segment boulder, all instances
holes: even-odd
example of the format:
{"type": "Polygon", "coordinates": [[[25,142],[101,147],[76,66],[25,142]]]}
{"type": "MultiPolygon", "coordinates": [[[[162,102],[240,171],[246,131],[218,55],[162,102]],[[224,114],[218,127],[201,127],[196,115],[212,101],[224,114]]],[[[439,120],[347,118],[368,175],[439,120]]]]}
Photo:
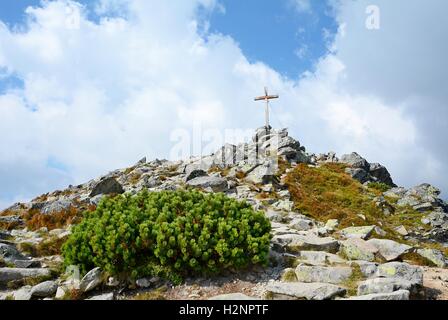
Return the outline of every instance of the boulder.
{"type": "Polygon", "coordinates": [[[281,277],[281,281],[284,282],[296,282],[298,281],[295,273],[295,269],[291,268],[285,268],[287,269],[283,270],[281,277]]]}
{"type": "Polygon", "coordinates": [[[272,222],[282,223],[284,219],[283,216],[283,214],[281,212],[268,209],[265,213],[265,216],[272,222]]]}
{"type": "Polygon", "coordinates": [[[364,171],[368,171],[370,168],[369,164],[366,159],[363,158],[358,154],[354,152],[353,153],[344,155],[342,155],[339,161],[348,165],[353,168],[363,169],[364,171]]]}
{"type": "Polygon", "coordinates": [[[120,194],[124,193],[124,190],[120,183],[118,183],[116,179],[112,177],[110,177],[102,180],[98,183],[95,186],[90,194],[90,197],[94,197],[101,194],[120,194]]]}
{"type": "Polygon", "coordinates": [[[361,226],[359,227],[349,227],[342,230],[341,229],[341,233],[344,237],[349,238],[360,238],[365,240],[366,239],[370,237],[375,229],[375,226],[361,226]]]}
{"type": "Polygon", "coordinates": [[[46,281],[34,286],[31,290],[31,295],[35,297],[42,297],[42,298],[54,296],[57,290],[58,286],[57,282],[55,281],[46,281]]]}
{"type": "Polygon", "coordinates": [[[435,209],[432,203],[430,202],[423,202],[425,203],[420,203],[416,205],[413,206],[413,209],[419,212],[426,212],[431,211],[435,209]]]}
{"type": "Polygon", "coordinates": [[[401,187],[395,187],[383,193],[383,195],[391,198],[395,198],[396,199],[401,198],[405,195],[407,191],[405,188],[401,187]]]}
{"type": "Polygon", "coordinates": [[[150,278],[145,278],[137,279],[136,282],[137,287],[142,288],[148,288],[156,284],[160,279],[157,277],[154,277],[150,278]]]}
{"type": "Polygon", "coordinates": [[[302,264],[314,266],[323,266],[337,264],[343,264],[346,260],[334,254],[329,253],[320,251],[300,251],[297,256],[296,263],[298,264],[302,264]]]}
{"type": "Polygon", "coordinates": [[[80,284],[80,290],[83,292],[87,292],[92,290],[99,286],[102,282],[102,273],[100,269],[101,268],[95,268],[90,271],[81,279],[80,284]]]}
{"type": "Polygon", "coordinates": [[[409,295],[410,295],[409,291],[405,290],[401,290],[390,293],[382,293],[372,294],[360,296],[356,296],[348,298],[348,300],[409,300],[409,295]]]}
{"type": "Polygon", "coordinates": [[[297,253],[301,251],[325,251],[331,253],[336,253],[339,248],[339,243],[336,239],[329,237],[319,237],[311,233],[306,235],[292,234],[286,234],[274,236],[272,240],[274,247],[283,252],[297,253]]]}
{"type": "Polygon", "coordinates": [[[352,238],[341,242],[340,253],[345,257],[350,260],[374,261],[379,250],[375,246],[371,245],[367,242],[359,238],[352,238]]]}
{"type": "Polygon", "coordinates": [[[280,156],[284,156],[288,159],[292,159],[296,158],[297,154],[301,151],[299,151],[291,147],[286,147],[279,150],[278,151],[278,155],[280,156]]]}
{"type": "Polygon", "coordinates": [[[447,259],[441,251],[433,249],[419,249],[415,252],[419,255],[432,262],[432,263],[440,268],[444,268],[448,267],[448,261],[447,259]]]}
{"type": "Polygon", "coordinates": [[[187,173],[186,182],[187,180],[187,182],[191,180],[200,177],[204,177],[209,175],[203,170],[201,169],[197,169],[187,173]]]}
{"type": "MultiPolygon", "coordinates": [[[[257,129],[256,130],[255,134],[252,139],[253,142],[259,144],[261,144],[272,137],[273,130],[272,127],[269,126],[269,127],[264,126],[257,129]]],[[[286,134],[287,136],[287,131],[286,134]]]]}
{"type": "Polygon", "coordinates": [[[141,158],[135,165],[135,166],[139,166],[143,165],[147,163],[147,158],[145,157],[141,158]]]}
{"type": "Polygon", "coordinates": [[[37,268],[0,268],[0,285],[4,285],[11,281],[33,278],[48,277],[51,273],[49,269],[37,268]]]}
{"type": "Polygon", "coordinates": [[[411,196],[415,196],[419,198],[438,198],[438,197],[441,193],[440,189],[437,188],[427,183],[423,183],[408,190],[406,194],[411,196]]]}
{"type": "Polygon", "coordinates": [[[323,283],[339,284],[348,280],[352,274],[352,269],[349,267],[333,267],[311,266],[300,266],[299,264],[295,271],[298,282],[311,283],[316,283],[314,282],[323,283]]]}
{"type": "Polygon", "coordinates": [[[369,180],[369,176],[368,172],[363,169],[359,168],[347,168],[346,167],[345,172],[349,175],[354,179],[360,182],[360,183],[364,183],[368,181],[369,180]]]}
{"type": "Polygon", "coordinates": [[[59,199],[55,201],[50,201],[45,203],[40,210],[41,210],[42,213],[47,214],[52,214],[54,213],[68,210],[73,204],[71,200],[65,199],[59,199]]]}
{"type": "Polygon", "coordinates": [[[273,182],[276,169],[275,165],[270,163],[265,163],[263,164],[258,166],[253,170],[246,176],[245,180],[254,184],[268,184],[273,182]]]}
{"type": "Polygon", "coordinates": [[[378,267],[377,273],[377,277],[392,278],[404,279],[409,281],[415,285],[422,286],[423,284],[423,271],[421,267],[409,265],[409,264],[401,262],[388,262],[390,263],[383,264],[378,267]]]}
{"type": "Polygon", "coordinates": [[[387,261],[391,261],[395,260],[399,258],[404,254],[409,253],[413,248],[410,246],[396,242],[392,240],[384,239],[372,239],[367,241],[368,244],[378,249],[380,255],[387,261]]]}
{"type": "Polygon", "coordinates": [[[284,148],[291,148],[295,150],[300,150],[300,142],[289,136],[285,136],[287,137],[279,137],[278,148],[278,150],[280,150],[284,148]]]}
{"type": "Polygon", "coordinates": [[[373,278],[375,279],[370,279],[363,281],[358,284],[358,295],[362,295],[382,293],[390,293],[401,290],[406,290],[412,293],[415,289],[415,284],[407,280],[398,278],[373,278]]]}
{"type": "Polygon", "coordinates": [[[230,294],[225,294],[214,296],[208,299],[209,300],[228,300],[226,301],[234,300],[238,301],[243,300],[260,300],[259,298],[251,297],[241,293],[228,293],[230,294]]]}
{"type": "Polygon", "coordinates": [[[339,221],[336,219],[330,219],[326,222],[325,227],[326,229],[330,231],[335,231],[339,224],[339,221]]]}
{"type": "Polygon", "coordinates": [[[7,244],[3,243],[0,243],[0,259],[5,260],[3,261],[12,263],[16,260],[25,260],[26,258],[12,245],[7,244]]]}
{"type": "Polygon", "coordinates": [[[315,224],[314,221],[313,221],[309,219],[299,218],[295,218],[289,223],[289,227],[296,230],[301,231],[307,231],[313,228],[315,224]]]}
{"type": "Polygon", "coordinates": [[[266,286],[267,298],[274,300],[328,300],[334,298],[338,296],[343,296],[346,292],[346,290],[336,285],[325,283],[289,283],[273,282],[275,283],[270,283],[266,286]]]}
{"type": "Polygon", "coordinates": [[[369,168],[369,172],[371,176],[376,182],[383,183],[392,187],[396,187],[396,186],[393,181],[390,174],[386,168],[380,164],[376,163],[372,163],[369,168]]]}
{"type": "Polygon", "coordinates": [[[236,186],[236,190],[238,197],[243,198],[248,198],[251,194],[251,190],[249,186],[246,185],[236,186]]]}
{"type": "Polygon", "coordinates": [[[290,212],[291,211],[293,210],[294,206],[294,202],[293,202],[289,200],[280,200],[271,205],[273,208],[277,210],[290,212]]]}
{"type": "Polygon", "coordinates": [[[67,294],[69,291],[69,289],[63,286],[59,286],[57,289],[55,296],[56,299],[61,299],[65,298],[67,294]]]}
{"type": "Polygon", "coordinates": [[[409,234],[409,233],[406,228],[403,225],[396,227],[394,230],[399,234],[403,236],[408,236],[409,234]]]}
{"type": "Polygon", "coordinates": [[[31,286],[26,286],[14,291],[12,295],[14,300],[21,301],[26,301],[31,300],[32,296],[31,291],[31,286]]]}
{"type": "Polygon", "coordinates": [[[401,207],[412,206],[410,207],[416,206],[420,204],[420,201],[414,197],[412,196],[407,196],[407,195],[402,198],[400,198],[397,202],[397,206],[401,207]]]}
{"type": "Polygon", "coordinates": [[[191,180],[187,182],[187,185],[192,186],[190,187],[205,189],[211,188],[214,192],[222,192],[228,189],[228,184],[226,179],[218,177],[213,177],[206,176],[202,177],[198,177],[191,180]]]}
{"type": "Polygon", "coordinates": [[[185,165],[180,171],[180,173],[185,173],[187,176],[192,172],[196,170],[202,170],[206,172],[208,172],[212,167],[216,165],[214,156],[206,156],[194,162],[185,165]]]}
{"type": "Polygon", "coordinates": [[[112,291],[111,293],[107,293],[99,295],[96,295],[85,300],[92,300],[105,301],[109,301],[114,300],[114,294],[112,291]]]}
{"type": "Polygon", "coordinates": [[[5,240],[9,239],[11,235],[10,234],[9,232],[5,230],[6,231],[0,230],[0,240],[5,240]]]}
{"type": "Polygon", "coordinates": [[[9,215],[7,216],[0,216],[0,223],[12,225],[21,225],[23,224],[23,220],[20,216],[14,215],[9,215]]]}

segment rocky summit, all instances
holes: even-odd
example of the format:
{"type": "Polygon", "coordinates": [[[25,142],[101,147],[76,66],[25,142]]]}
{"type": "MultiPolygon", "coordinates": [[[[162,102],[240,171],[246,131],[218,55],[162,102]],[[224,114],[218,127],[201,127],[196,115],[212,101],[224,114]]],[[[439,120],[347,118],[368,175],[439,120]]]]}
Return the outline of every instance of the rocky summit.
{"type": "Polygon", "coordinates": [[[448,299],[448,205],[440,197],[440,190],[428,184],[422,184],[409,189],[397,186],[385,166],[369,162],[357,153],[339,156],[332,152],[321,154],[310,153],[295,139],[290,137],[286,129],[278,130],[263,127],[257,130],[251,142],[238,145],[227,144],[211,155],[179,161],[154,160],[149,162],[144,158],[129,168],[119,169],[85,183],[42,195],[28,203],[17,203],[0,213],[0,300],[56,299],[117,300],[129,299],[256,300],[263,299],[318,300],[328,299],[361,300],[448,299]],[[228,197],[247,202],[256,210],[262,211],[271,223],[271,242],[268,266],[255,265],[247,269],[222,272],[214,276],[187,277],[180,285],[158,277],[135,279],[109,274],[98,267],[82,273],[74,266],[64,266],[61,248],[77,224],[106,198],[119,197],[123,194],[133,195],[144,189],[154,193],[165,190],[194,189],[206,193],[223,193],[228,197]]]}

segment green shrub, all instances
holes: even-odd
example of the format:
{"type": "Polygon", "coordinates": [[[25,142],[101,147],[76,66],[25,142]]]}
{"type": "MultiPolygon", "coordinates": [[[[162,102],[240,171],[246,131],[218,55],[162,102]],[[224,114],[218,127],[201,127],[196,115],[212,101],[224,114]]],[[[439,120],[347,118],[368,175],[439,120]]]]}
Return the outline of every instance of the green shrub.
{"type": "Polygon", "coordinates": [[[231,199],[222,194],[204,194],[197,191],[167,191],[151,193],[145,190],[134,196],[124,195],[103,199],[95,211],[87,213],[79,225],[75,226],[71,235],[61,249],[66,265],[78,265],[84,273],[94,267],[99,267],[114,275],[129,275],[134,278],[152,275],[158,275],[179,283],[185,275],[212,274],[227,269],[243,268],[252,264],[267,264],[270,239],[270,223],[261,212],[255,212],[249,204],[231,199]]]}
{"type": "Polygon", "coordinates": [[[382,193],[385,192],[389,191],[392,187],[384,183],[374,182],[370,182],[369,184],[368,182],[368,187],[375,190],[382,192],[382,193]]]}

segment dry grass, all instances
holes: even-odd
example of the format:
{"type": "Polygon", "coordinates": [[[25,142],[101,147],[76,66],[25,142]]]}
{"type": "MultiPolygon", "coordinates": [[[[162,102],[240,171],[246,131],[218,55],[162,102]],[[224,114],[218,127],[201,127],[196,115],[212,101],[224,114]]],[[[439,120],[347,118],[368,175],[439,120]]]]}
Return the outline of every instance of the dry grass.
{"type": "MultiPolygon", "coordinates": [[[[27,228],[34,231],[39,229],[45,227],[49,230],[58,229],[66,227],[69,225],[79,223],[83,215],[80,209],[74,207],[70,207],[69,209],[56,212],[49,214],[45,214],[37,210],[30,210],[23,216],[27,228]]],[[[94,210],[94,206],[92,206],[87,209],[90,211],[94,210]]]]}
{"type": "Polygon", "coordinates": [[[222,177],[227,177],[230,172],[231,167],[226,167],[222,168],[218,166],[213,166],[208,170],[208,174],[219,173],[220,173],[222,177]]]}
{"type": "Polygon", "coordinates": [[[35,202],[44,202],[48,200],[49,193],[47,193],[42,195],[41,195],[37,197],[34,199],[32,200],[35,202]]]}
{"type": "Polygon", "coordinates": [[[74,289],[70,289],[72,290],[67,291],[63,298],[60,300],[69,300],[74,301],[83,300],[83,294],[81,290],[74,289]]]}
{"type": "Polygon", "coordinates": [[[335,164],[326,164],[318,168],[313,168],[309,167],[305,164],[299,164],[293,171],[289,173],[286,180],[289,190],[298,210],[307,214],[318,220],[325,221],[329,219],[338,219],[341,227],[366,224],[364,220],[358,216],[359,212],[369,216],[377,217],[381,214],[369,198],[362,194],[362,187],[360,183],[354,180],[348,175],[344,173],[344,166],[335,164]]]}
{"type": "Polygon", "coordinates": [[[310,167],[304,164],[299,165],[287,175],[286,182],[297,210],[302,212],[317,220],[325,222],[330,219],[338,219],[340,228],[352,226],[377,225],[387,232],[386,238],[402,242],[402,236],[393,231],[397,227],[403,225],[409,230],[416,230],[420,227],[427,228],[421,221],[423,214],[409,208],[397,210],[394,215],[384,215],[380,208],[378,208],[372,200],[377,190],[367,190],[358,182],[345,173],[346,165],[329,163],[316,168],[310,167]],[[365,216],[365,221],[360,215],[365,216]]]}
{"type": "Polygon", "coordinates": [[[247,177],[246,173],[245,173],[241,171],[237,171],[235,177],[240,180],[241,180],[247,177]]]}
{"type": "Polygon", "coordinates": [[[137,173],[134,174],[130,177],[129,182],[133,185],[137,184],[139,181],[142,175],[143,174],[137,173]]]}
{"type": "Polygon", "coordinates": [[[19,222],[1,222],[0,220],[0,230],[2,229],[8,231],[10,231],[19,228],[22,224],[19,222]]]}
{"type": "Polygon", "coordinates": [[[0,216],[5,217],[11,216],[18,215],[18,212],[17,211],[9,210],[5,210],[1,212],[0,211],[0,216]]]}
{"type": "MultiPolygon", "coordinates": [[[[7,221],[0,221],[0,231],[1,229],[9,231],[16,229],[22,225],[23,224],[19,221],[5,222],[7,221]]],[[[5,210],[1,212],[0,213],[0,217],[5,217],[20,216],[22,212],[18,211],[10,210],[5,210]]]]}

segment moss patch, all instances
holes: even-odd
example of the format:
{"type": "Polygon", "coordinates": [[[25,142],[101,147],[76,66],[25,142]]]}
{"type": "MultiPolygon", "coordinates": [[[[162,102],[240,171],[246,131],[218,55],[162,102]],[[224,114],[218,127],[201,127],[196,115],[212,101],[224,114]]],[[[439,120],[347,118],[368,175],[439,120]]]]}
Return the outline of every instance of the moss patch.
{"type": "Polygon", "coordinates": [[[164,286],[157,289],[150,291],[138,294],[131,299],[135,300],[166,300],[166,296],[165,295],[167,290],[168,289],[164,286]]]}
{"type": "Polygon", "coordinates": [[[297,277],[294,269],[290,268],[286,269],[285,269],[281,277],[281,281],[286,282],[298,282],[297,277]]]}
{"type": "Polygon", "coordinates": [[[359,265],[355,263],[353,264],[352,265],[352,273],[350,277],[348,279],[341,283],[342,287],[346,288],[348,297],[349,296],[353,296],[357,295],[357,291],[358,285],[360,281],[364,281],[366,278],[364,274],[363,274],[359,265]]]}

